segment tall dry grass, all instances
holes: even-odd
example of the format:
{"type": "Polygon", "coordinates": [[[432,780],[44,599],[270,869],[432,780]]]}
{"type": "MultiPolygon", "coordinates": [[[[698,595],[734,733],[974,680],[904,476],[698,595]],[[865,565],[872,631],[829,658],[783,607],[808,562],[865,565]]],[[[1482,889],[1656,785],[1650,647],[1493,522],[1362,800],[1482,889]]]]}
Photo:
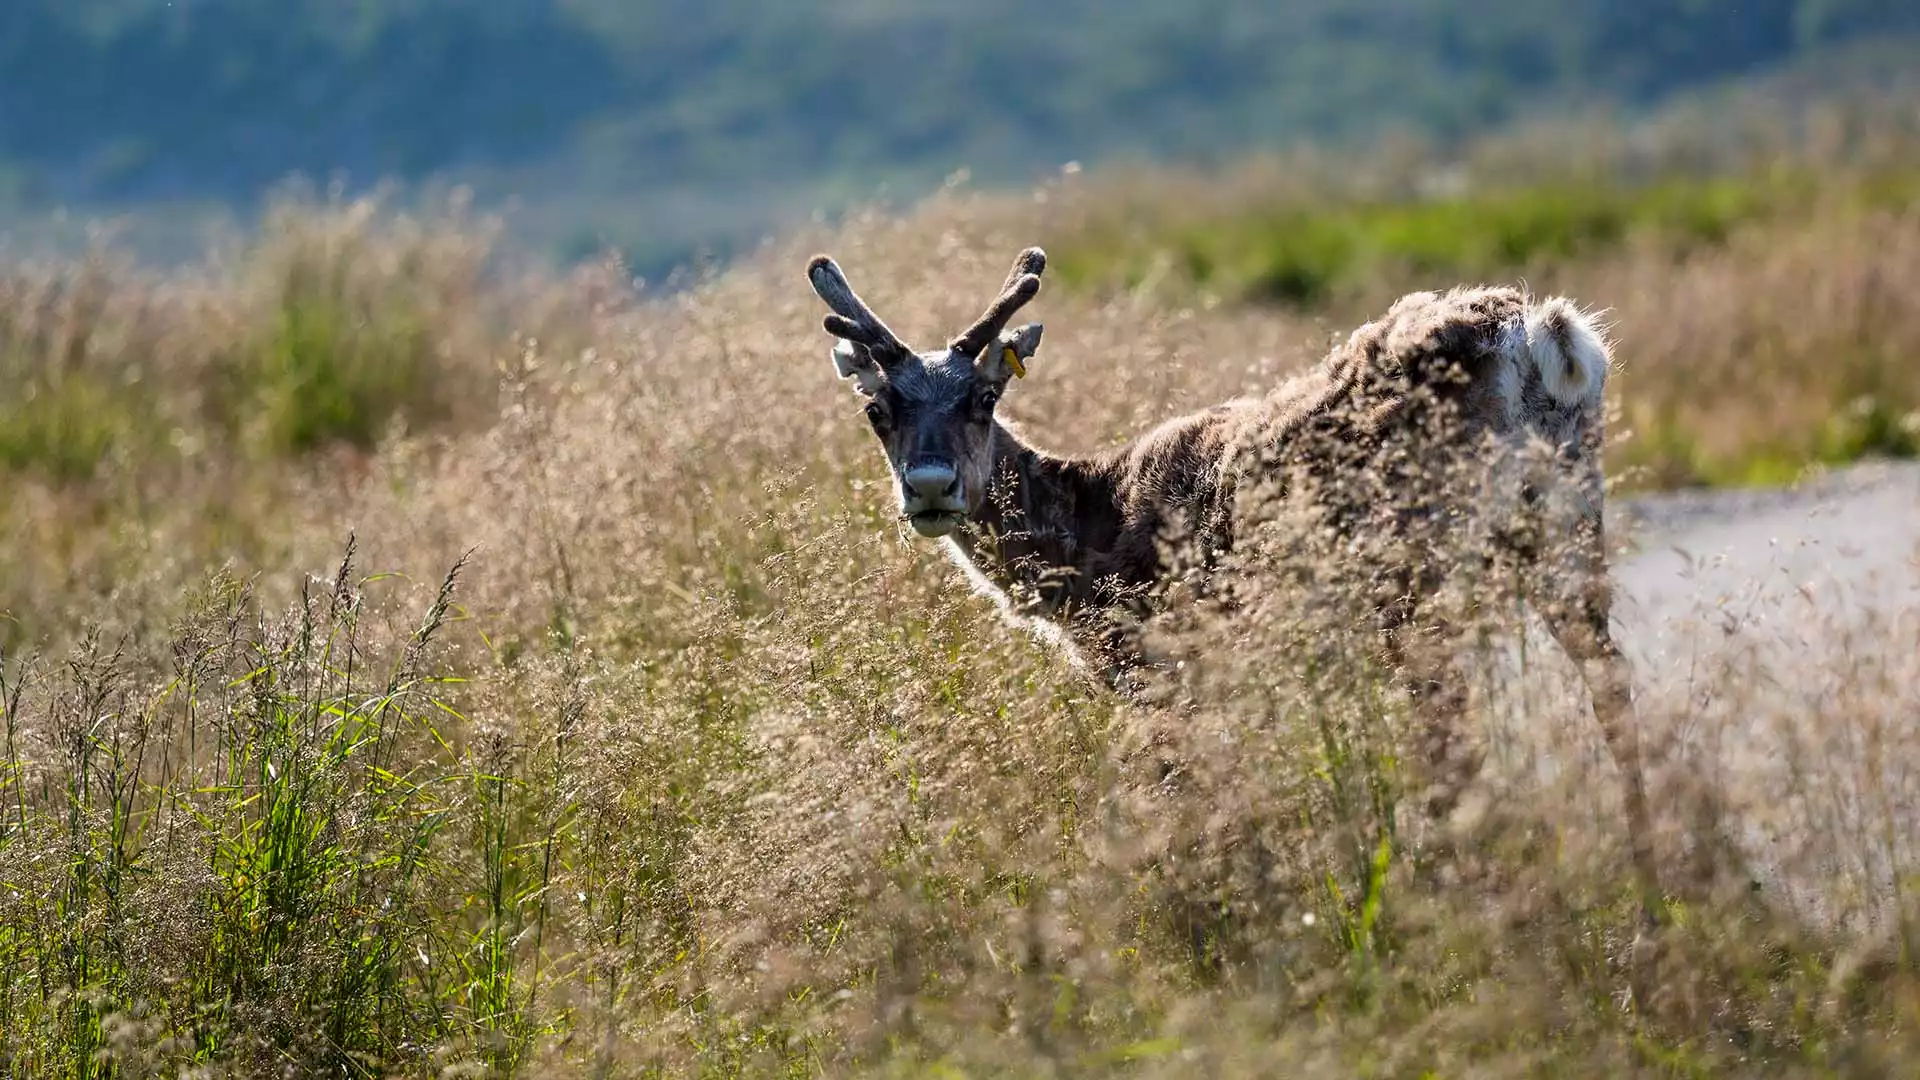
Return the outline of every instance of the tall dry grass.
{"type": "MultiPolygon", "coordinates": [[[[1640,914],[1625,880],[1610,769],[1593,765],[1578,697],[1551,661],[1512,662],[1497,645],[1512,590],[1488,581],[1481,725],[1496,742],[1510,713],[1554,774],[1495,769],[1448,856],[1419,824],[1410,732],[1323,551],[1279,563],[1262,588],[1267,618],[1184,627],[1190,709],[1122,705],[996,618],[935,552],[902,536],[853,397],[831,377],[803,255],[828,245],[895,329],[924,341],[971,320],[1012,252],[1070,221],[1064,184],[1041,207],[948,194],[907,217],[866,217],[780,245],[665,297],[632,296],[614,265],[561,282],[499,271],[467,227],[399,226],[351,207],[308,208],[239,264],[156,285],[97,260],[97,304],[14,303],[61,331],[8,337],[10,362],[37,373],[63,355],[135,399],[114,424],[166,417],[165,451],[130,450],[88,473],[24,466],[8,473],[0,859],[0,1070],[17,1075],[755,1075],[939,1073],[1213,1075],[1892,1075],[1916,1060],[1910,898],[1887,884],[1866,931],[1755,896],[1716,816],[1753,800],[1745,774],[1705,768],[1701,717],[1648,707],[1677,903],[1649,994],[1630,961],[1640,914]],[[350,454],[304,448],[280,410],[324,418],[310,362],[401,419],[350,454]],[[314,307],[287,312],[293,280],[326,282],[314,307]]],[[[1905,342],[1915,315],[1901,290],[1808,292],[1808,277],[1909,280],[1915,219],[1897,214],[1841,237],[1782,236],[1672,264],[1632,252],[1567,274],[1588,302],[1613,307],[1623,341],[1622,410],[1672,405],[1689,438],[1759,422],[1760,379],[1727,377],[1712,408],[1694,373],[1749,372],[1756,337],[1775,349],[1766,372],[1826,385],[1828,341],[1905,342]]],[[[1294,314],[1048,292],[1046,349],[1004,407],[1047,446],[1091,450],[1189,405],[1269,385],[1347,327],[1294,314]]],[[[1706,683],[1713,729],[1846,732],[1895,761],[1911,741],[1914,627],[1899,625],[1837,651],[1819,709],[1759,697],[1736,667],[1706,683]]],[[[1778,802],[1789,841],[1770,871],[1787,880],[1842,842],[1840,819],[1778,802]]],[[[1908,781],[1882,773],[1868,785],[1894,800],[1908,781]]],[[[1822,778],[1779,781],[1812,801],[1822,778]]]]}

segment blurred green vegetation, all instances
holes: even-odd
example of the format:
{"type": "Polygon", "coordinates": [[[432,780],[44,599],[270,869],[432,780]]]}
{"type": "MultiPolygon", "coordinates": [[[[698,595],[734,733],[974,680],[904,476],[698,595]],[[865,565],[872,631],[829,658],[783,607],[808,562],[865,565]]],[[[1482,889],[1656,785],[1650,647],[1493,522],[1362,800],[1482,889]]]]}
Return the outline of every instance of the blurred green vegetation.
{"type": "Polygon", "coordinates": [[[36,471],[58,481],[76,481],[91,477],[99,466],[115,454],[157,444],[161,435],[152,424],[143,422],[142,402],[131,389],[89,372],[49,380],[34,378],[24,379],[0,393],[0,471],[36,471]]]}
{"type": "Polygon", "coordinates": [[[1082,288],[1135,287],[1165,263],[1186,283],[1237,299],[1314,306],[1389,282],[1394,287],[1433,287],[1455,280],[1483,280],[1515,274],[1546,263],[1593,257],[1635,242],[1658,244],[1676,256],[1723,242],[1740,227],[1808,213],[1817,202],[1839,203],[1855,213],[1920,203],[1920,171],[1892,172],[1861,178],[1784,171],[1752,176],[1671,177],[1640,186],[1591,181],[1561,181],[1419,201],[1285,203],[1277,206],[1228,204],[1198,213],[1173,207],[1164,223],[1133,216],[1123,223],[1103,223],[1061,245],[1055,265],[1059,280],[1082,288]]]}
{"type": "Polygon", "coordinates": [[[371,202],[346,205],[283,204],[224,270],[159,280],[100,252],[79,262],[24,265],[0,272],[0,471],[32,474],[63,484],[88,480],[109,466],[134,466],[137,473],[179,464],[204,452],[239,457],[296,455],[337,443],[370,451],[396,421],[411,429],[451,428],[467,420],[492,418],[498,377],[492,366],[504,331],[474,295],[490,256],[491,233],[463,220],[374,219],[371,202]]]}
{"type": "Polygon", "coordinates": [[[434,332],[408,297],[394,294],[354,295],[345,262],[301,259],[286,269],[276,313],[263,331],[217,359],[223,419],[230,429],[253,423],[259,437],[278,450],[296,452],[337,440],[370,450],[391,418],[400,414],[417,425],[438,422],[449,410],[435,392],[436,362],[434,332]]]}
{"type": "Polygon", "coordinates": [[[1680,487],[1770,487],[1797,482],[1811,467],[1840,467],[1871,459],[1920,457],[1920,411],[1903,411],[1887,398],[1863,397],[1836,408],[1834,415],[1812,432],[1792,431],[1749,441],[1733,454],[1715,454],[1705,451],[1691,426],[1669,414],[1651,416],[1634,425],[1634,439],[1617,449],[1615,456],[1625,480],[1624,491],[1665,490],[1680,487]]]}

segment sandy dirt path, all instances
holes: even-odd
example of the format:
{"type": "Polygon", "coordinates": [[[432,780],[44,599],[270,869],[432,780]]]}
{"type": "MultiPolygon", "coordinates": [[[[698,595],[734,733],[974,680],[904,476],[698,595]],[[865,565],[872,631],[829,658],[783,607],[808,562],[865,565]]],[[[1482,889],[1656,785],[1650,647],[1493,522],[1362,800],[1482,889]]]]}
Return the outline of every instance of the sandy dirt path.
{"type": "MultiPolygon", "coordinates": [[[[1819,920],[1882,921],[1897,888],[1920,895],[1920,463],[1858,466],[1784,491],[1681,493],[1616,501],[1614,530],[1629,550],[1615,558],[1616,632],[1635,669],[1637,700],[1651,739],[1677,738],[1663,758],[1669,776],[1705,778],[1732,797],[1722,831],[1733,838],[1760,887],[1819,920]]],[[[1581,693],[1570,693],[1572,671],[1536,626],[1507,661],[1527,670],[1496,693],[1493,737],[1507,764],[1554,776],[1571,753],[1600,766],[1596,782],[1613,779],[1581,693]],[[1542,724],[1557,714],[1572,727],[1542,724]]]]}

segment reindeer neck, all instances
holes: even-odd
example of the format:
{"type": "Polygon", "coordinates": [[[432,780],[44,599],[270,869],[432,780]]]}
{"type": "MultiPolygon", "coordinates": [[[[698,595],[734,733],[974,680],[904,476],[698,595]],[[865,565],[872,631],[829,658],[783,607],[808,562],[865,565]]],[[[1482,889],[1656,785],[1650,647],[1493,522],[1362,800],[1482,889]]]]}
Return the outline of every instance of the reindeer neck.
{"type": "Polygon", "coordinates": [[[1064,601],[1084,599],[1090,586],[1087,562],[1110,545],[1120,515],[1117,487],[1103,461],[1055,456],[1026,444],[1014,431],[996,422],[994,433],[995,459],[987,494],[978,511],[952,537],[956,551],[1000,589],[1020,593],[1019,601],[1056,611],[1064,601]]]}

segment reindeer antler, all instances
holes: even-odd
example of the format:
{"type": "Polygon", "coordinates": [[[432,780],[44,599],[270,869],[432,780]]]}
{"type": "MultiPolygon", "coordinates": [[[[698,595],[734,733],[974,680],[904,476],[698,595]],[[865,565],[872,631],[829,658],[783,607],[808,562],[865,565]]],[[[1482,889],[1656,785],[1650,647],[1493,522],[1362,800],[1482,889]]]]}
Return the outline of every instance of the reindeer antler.
{"type": "Polygon", "coordinates": [[[1040,276],[1046,265],[1046,255],[1040,247],[1028,247],[1018,256],[998,298],[972,326],[951,340],[949,348],[968,357],[977,357],[1000,332],[1015,313],[1038,293],[1041,285],[1040,276]]]}
{"type": "Polygon", "coordinates": [[[843,272],[830,256],[822,254],[814,257],[808,265],[808,277],[816,293],[835,312],[824,318],[824,328],[833,335],[866,347],[878,359],[888,360],[911,353],[908,348],[854,291],[843,272]]]}

